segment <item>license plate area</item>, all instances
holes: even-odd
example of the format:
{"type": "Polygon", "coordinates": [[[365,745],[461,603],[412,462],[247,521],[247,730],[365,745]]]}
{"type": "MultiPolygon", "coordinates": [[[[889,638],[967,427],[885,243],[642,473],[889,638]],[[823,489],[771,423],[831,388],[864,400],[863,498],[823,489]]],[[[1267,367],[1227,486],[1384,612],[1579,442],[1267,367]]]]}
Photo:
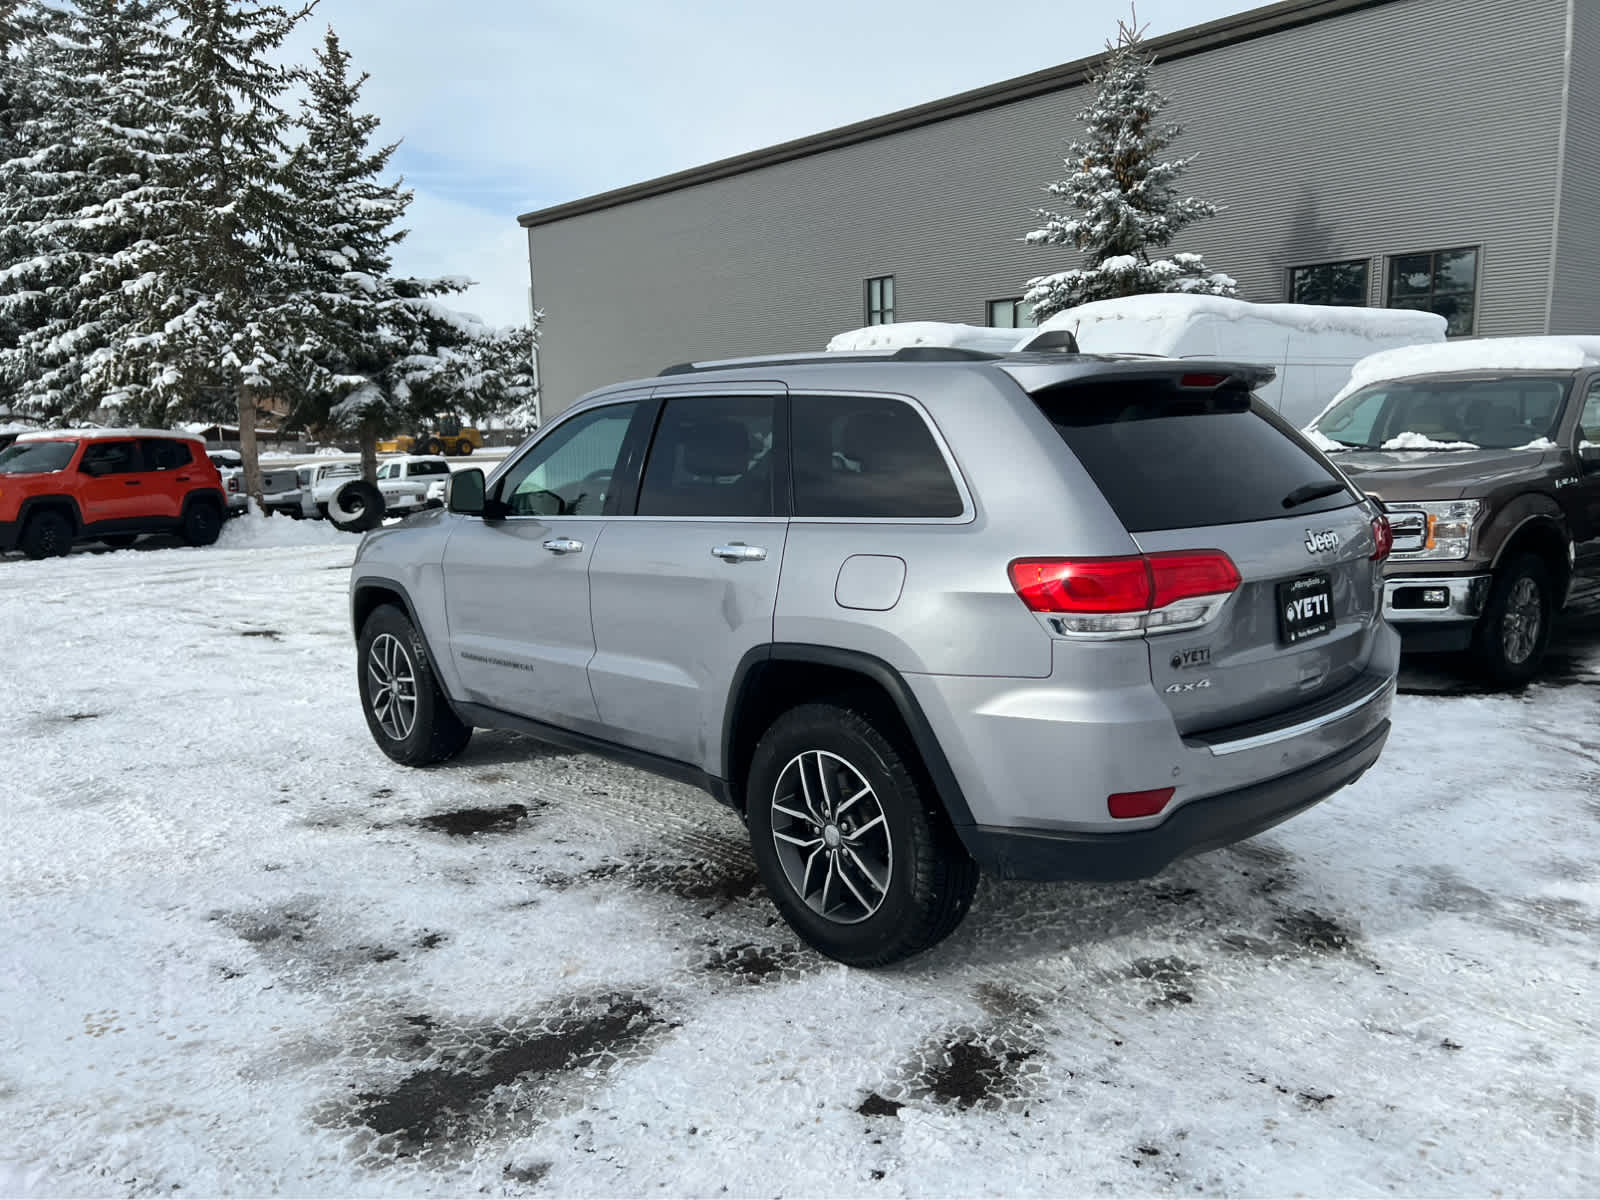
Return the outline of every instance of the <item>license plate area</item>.
{"type": "Polygon", "coordinates": [[[1327,573],[1314,573],[1276,584],[1279,643],[1285,646],[1293,646],[1333,631],[1336,626],[1331,578],[1327,573]]]}

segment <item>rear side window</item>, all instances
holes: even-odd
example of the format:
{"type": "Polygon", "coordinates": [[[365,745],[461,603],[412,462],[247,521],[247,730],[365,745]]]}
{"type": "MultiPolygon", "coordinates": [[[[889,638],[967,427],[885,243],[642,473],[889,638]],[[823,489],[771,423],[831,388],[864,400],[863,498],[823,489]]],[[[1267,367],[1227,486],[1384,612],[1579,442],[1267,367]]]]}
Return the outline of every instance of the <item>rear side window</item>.
{"type": "Polygon", "coordinates": [[[887,397],[796,396],[791,407],[793,482],[796,517],[845,517],[869,519],[950,518],[962,515],[963,501],[945,459],[925,421],[909,404],[887,397]]]}
{"type": "Polygon", "coordinates": [[[186,442],[163,439],[144,439],[141,444],[146,471],[161,471],[172,470],[191,465],[193,460],[190,444],[186,442]]]}
{"type": "Polygon", "coordinates": [[[448,475],[450,471],[448,465],[442,462],[417,462],[410,465],[409,472],[411,476],[436,475],[448,475]]]}
{"type": "Polygon", "coordinates": [[[636,510],[640,516],[769,517],[778,514],[777,480],[774,441],[777,400],[772,396],[701,396],[668,398],[647,460],[636,510]]]}
{"type": "Polygon", "coordinates": [[[1294,436],[1290,428],[1241,387],[1181,388],[1170,378],[1061,385],[1033,397],[1075,454],[1130,533],[1200,527],[1296,517],[1348,506],[1356,500],[1335,471],[1294,436]],[[1311,496],[1327,488],[1330,495],[1311,496]]]}

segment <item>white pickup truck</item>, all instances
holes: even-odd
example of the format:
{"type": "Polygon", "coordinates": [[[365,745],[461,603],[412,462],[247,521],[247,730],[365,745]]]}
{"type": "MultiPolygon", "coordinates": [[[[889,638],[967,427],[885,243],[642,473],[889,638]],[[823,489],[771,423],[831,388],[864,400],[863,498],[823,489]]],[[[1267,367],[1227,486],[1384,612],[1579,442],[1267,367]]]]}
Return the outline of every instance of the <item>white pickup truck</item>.
{"type": "Polygon", "coordinates": [[[407,456],[387,460],[378,470],[376,482],[384,501],[385,514],[403,515],[419,511],[425,508],[443,506],[446,485],[451,473],[448,461],[440,456],[407,456]]]}

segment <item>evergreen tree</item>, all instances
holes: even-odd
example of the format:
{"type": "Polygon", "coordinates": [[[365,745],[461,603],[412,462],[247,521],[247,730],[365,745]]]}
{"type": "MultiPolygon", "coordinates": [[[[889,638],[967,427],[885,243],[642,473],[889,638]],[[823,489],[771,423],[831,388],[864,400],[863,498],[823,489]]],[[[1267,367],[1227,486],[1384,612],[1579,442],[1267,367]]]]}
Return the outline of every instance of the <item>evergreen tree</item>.
{"type": "Polygon", "coordinates": [[[1089,301],[1153,292],[1183,292],[1232,296],[1236,281],[1209,269],[1200,254],[1184,253],[1153,259],[1149,250],[1168,247],[1178,232],[1197,220],[1216,214],[1215,204],[1178,194],[1177,181],[1190,159],[1161,160],[1159,156],[1181,132],[1178,126],[1158,123],[1167,98],[1149,88],[1148,74],[1155,58],[1143,49],[1142,31],[1135,23],[1119,22],[1118,37],[1094,77],[1095,99],[1079,116],[1086,128],[1086,140],[1072,143],[1066,163],[1072,173],[1046,190],[1071,206],[1067,214],[1038,209],[1043,226],[1025,236],[1030,245],[1071,245],[1083,254],[1082,268],[1030,279],[1024,299],[1039,319],[1089,301]]]}
{"type": "Polygon", "coordinates": [[[134,318],[133,294],[161,248],[150,232],[159,229],[175,195],[161,180],[172,176],[173,145],[165,133],[165,106],[155,93],[167,46],[159,24],[160,0],[78,0],[69,10],[41,4],[32,14],[41,33],[29,69],[35,104],[15,129],[17,152],[0,164],[0,223],[6,269],[0,273],[0,322],[10,333],[0,345],[0,375],[16,412],[49,423],[84,419],[105,401],[137,403],[141,388],[101,373],[108,355],[127,338],[134,318]]]}
{"type": "Polygon", "coordinates": [[[181,194],[167,210],[159,256],[139,282],[136,330],[113,349],[105,368],[114,378],[144,380],[147,389],[141,409],[147,420],[195,416],[223,421],[236,412],[247,492],[259,501],[261,490],[255,431],[259,398],[295,385],[299,364],[295,358],[308,318],[304,271],[292,252],[293,200],[283,181],[289,116],[280,104],[299,72],[273,64],[271,57],[316,1],[296,10],[254,0],[169,0],[177,44],[159,84],[170,109],[173,185],[181,194]]]}

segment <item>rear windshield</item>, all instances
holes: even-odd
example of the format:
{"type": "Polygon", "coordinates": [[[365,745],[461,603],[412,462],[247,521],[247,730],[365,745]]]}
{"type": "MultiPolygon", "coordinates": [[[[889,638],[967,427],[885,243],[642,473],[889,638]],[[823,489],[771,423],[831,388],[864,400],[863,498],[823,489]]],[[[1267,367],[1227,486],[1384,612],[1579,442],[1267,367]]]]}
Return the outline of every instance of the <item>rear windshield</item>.
{"type": "Polygon", "coordinates": [[[77,447],[77,442],[51,440],[47,441],[18,442],[0,452],[0,474],[46,473],[60,471],[68,465],[77,447]]]}
{"type": "Polygon", "coordinates": [[[1280,418],[1241,386],[1210,389],[1179,388],[1171,378],[1066,384],[1037,393],[1034,398],[1103,493],[1126,528],[1132,533],[1292,518],[1351,505],[1358,500],[1333,469],[1280,418]]]}

